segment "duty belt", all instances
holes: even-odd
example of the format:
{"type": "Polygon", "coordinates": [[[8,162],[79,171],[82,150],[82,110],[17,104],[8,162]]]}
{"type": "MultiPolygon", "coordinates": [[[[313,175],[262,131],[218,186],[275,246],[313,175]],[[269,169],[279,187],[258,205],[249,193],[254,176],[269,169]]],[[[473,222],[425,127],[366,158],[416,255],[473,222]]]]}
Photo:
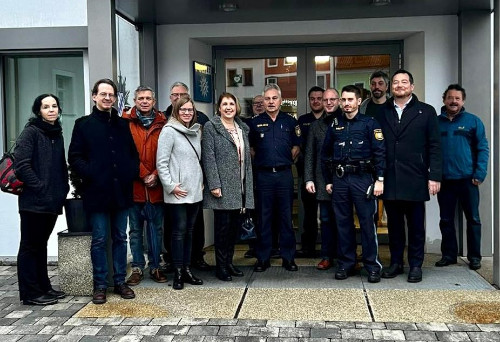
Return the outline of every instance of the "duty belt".
{"type": "Polygon", "coordinates": [[[284,166],[268,167],[258,167],[257,169],[261,171],[266,171],[275,173],[281,171],[288,170],[292,167],[289,165],[282,165],[284,166]]]}
{"type": "Polygon", "coordinates": [[[360,164],[356,165],[350,164],[337,164],[335,168],[335,173],[338,178],[342,178],[345,174],[356,174],[364,172],[369,173],[372,171],[370,167],[367,166],[370,164],[368,164],[361,166],[360,164]]]}

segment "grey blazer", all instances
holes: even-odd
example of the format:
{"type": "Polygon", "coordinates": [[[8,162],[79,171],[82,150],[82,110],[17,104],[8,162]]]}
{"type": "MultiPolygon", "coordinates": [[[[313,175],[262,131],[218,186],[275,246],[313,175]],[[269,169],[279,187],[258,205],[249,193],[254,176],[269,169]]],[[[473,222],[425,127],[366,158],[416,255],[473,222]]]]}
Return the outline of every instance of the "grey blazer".
{"type": "MultiPolygon", "coordinates": [[[[240,170],[238,160],[238,154],[235,143],[223,125],[219,116],[214,116],[204,126],[202,144],[202,156],[204,173],[206,178],[205,182],[203,201],[203,207],[207,209],[225,210],[242,209],[242,186],[240,170]],[[211,194],[211,190],[221,187],[222,197],[216,198],[211,194]]],[[[248,138],[249,128],[239,117],[235,117],[235,123],[243,130],[245,166],[244,174],[246,179],[245,184],[246,202],[244,207],[254,209],[253,180],[250,150],[250,146],[248,138]]]]}

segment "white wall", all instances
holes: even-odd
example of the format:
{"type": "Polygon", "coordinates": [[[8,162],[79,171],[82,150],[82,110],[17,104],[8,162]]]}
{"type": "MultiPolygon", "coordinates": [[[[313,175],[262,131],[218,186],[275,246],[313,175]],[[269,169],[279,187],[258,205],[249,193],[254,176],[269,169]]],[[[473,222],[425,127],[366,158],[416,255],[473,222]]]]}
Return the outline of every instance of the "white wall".
{"type": "MultiPolygon", "coordinates": [[[[158,27],[158,59],[159,101],[162,106],[168,104],[168,88],[176,79],[191,83],[191,68],[192,60],[199,60],[211,64],[210,44],[277,44],[318,42],[355,41],[404,39],[404,67],[414,74],[415,82],[415,92],[420,99],[432,105],[438,110],[441,106],[441,94],[448,84],[458,81],[458,20],[456,16],[433,16],[431,17],[337,20],[289,22],[271,23],[215,24],[183,25],[162,25],[158,27]],[[194,50],[193,45],[199,47],[194,50]]],[[[427,252],[439,253],[439,244],[441,236],[439,229],[439,211],[436,199],[434,197],[427,205],[427,252]]]]}
{"type": "Polygon", "coordinates": [[[15,1],[1,1],[0,12],[0,28],[19,28],[42,27],[87,26],[87,0],[72,0],[68,1],[54,0],[17,0],[15,1]]]}

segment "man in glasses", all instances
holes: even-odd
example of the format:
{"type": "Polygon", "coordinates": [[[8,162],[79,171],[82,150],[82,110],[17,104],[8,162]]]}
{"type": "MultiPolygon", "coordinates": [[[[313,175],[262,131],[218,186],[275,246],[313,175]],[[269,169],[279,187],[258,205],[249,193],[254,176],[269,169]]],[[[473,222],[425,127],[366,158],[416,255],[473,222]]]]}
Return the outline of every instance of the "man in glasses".
{"type": "MultiPolygon", "coordinates": [[[[204,227],[203,210],[199,210],[195,224],[193,234],[193,241],[191,263],[194,268],[202,271],[210,269],[210,266],[205,262],[204,257],[205,252],[203,250],[205,242],[204,227]]],[[[164,112],[167,119],[171,116],[173,106],[180,97],[184,95],[189,95],[189,88],[185,83],[178,81],[173,83],[170,89],[170,97],[171,103],[164,112]]],[[[170,265],[170,255],[171,231],[169,221],[169,216],[167,212],[165,212],[164,229],[164,245],[167,251],[164,255],[164,259],[167,264],[167,271],[169,271],[168,263],[170,265]]],[[[197,117],[197,122],[202,126],[210,119],[202,112],[196,109],[197,117]]]]}
{"type": "Polygon", "coordinates": [[[91,114],[80,118],[75,122],[68,154],[68,161],[72,169],[82,180],[85,191],[82,197],[85,210],[87,212],[92,230],[91,255],[93,270],[93,304],[102,304],[106,303],[106,293],[108,285],[107,237],[109,232],[112,239],[112,247],[114,292],[126,299],[136,298],[133,290],[129,288],[125,281],[127,261],[127,220],[129,208],[133,206],[133,181],[139,177],[139,159],[137,150],[127,121],[119,117],[117,111],[113,106],[116,101],[117,87],[113,81],[108,79],[101,79],[94,84],[92,91],[92,98],[95,104],[91,114]]]}

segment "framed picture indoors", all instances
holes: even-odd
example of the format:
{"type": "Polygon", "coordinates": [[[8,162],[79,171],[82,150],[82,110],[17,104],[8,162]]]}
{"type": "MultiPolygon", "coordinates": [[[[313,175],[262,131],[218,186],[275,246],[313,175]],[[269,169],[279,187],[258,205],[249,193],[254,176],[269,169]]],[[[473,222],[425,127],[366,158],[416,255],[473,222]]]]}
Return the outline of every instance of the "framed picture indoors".
{"type": "Polygon", "coordinates": [[[194,76],[193,85],[193,98],[195,101],[211,103],[212,101],[213,85],[213,81],[212,66],[202,63],[194,61],[193,64],[193,78],[194,76]]]}

